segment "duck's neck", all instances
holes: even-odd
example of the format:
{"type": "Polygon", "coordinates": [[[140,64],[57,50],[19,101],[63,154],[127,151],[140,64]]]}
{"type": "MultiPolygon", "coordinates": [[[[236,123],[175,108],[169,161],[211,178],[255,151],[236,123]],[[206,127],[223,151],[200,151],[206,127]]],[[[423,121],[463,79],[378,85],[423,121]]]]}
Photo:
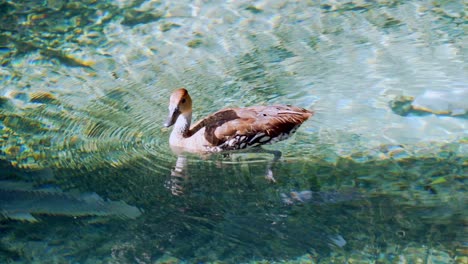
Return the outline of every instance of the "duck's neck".
{"type": "Polygon", "coordinates": [[[189,113],[182,113],[177,119],[174,125],[173,132],[172,130],[171,137],[171,141],[173,138],[179,140],[190,136],[189,133],[191,122],[192,116],[192,112],[187,112],[189,113]]]}

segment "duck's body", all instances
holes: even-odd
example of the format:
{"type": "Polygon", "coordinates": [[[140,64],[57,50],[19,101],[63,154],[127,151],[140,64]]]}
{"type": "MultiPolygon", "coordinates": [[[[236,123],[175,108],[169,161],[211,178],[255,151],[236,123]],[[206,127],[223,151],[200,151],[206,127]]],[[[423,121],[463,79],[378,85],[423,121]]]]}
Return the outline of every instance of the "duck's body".
{"type": "Polygon", "coordinates": [[[277,142],[286,139],[295,132],[297,128],[314,113],[310,111],[299,107],[278,105],[274,106],[257,106],[242,108],[229,108],[223,109],[208,116],[197,122],[194,126],[190,128],[192,113],[192,108],[191,99],[186,89],[181,88],[174,91],[171,96],[169,110],[169,117],[165,125],[167,127],[174,125],[169,141],[172,148],[181,151],[185,151],[199,153],[227,151],[244,149],[277,142]]]}

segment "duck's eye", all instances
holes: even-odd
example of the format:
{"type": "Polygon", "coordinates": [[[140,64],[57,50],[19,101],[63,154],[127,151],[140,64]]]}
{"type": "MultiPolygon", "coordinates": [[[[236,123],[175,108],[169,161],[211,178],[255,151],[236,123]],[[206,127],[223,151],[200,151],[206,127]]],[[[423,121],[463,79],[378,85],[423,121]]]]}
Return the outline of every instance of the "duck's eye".
{"type": "Polygon", "coordinates": [[[181,100],[182,105],[183,104],[187,101],[186,100],[185,98],[181,100]]]}

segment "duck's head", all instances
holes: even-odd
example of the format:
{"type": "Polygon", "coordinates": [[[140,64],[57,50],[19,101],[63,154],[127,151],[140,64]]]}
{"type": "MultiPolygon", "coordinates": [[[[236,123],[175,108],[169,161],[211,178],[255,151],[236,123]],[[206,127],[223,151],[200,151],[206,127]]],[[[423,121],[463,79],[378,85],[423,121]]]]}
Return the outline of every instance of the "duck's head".
{"type": "Polygon", "coordinates": [[[165,127],[169,127],[173,125],[181,114],[185,116],[191,116],[192,110],[192,101],[190,96],[187,90],[183,88],[179,88],[172,93],[170,97],[169,105],[168,110],[169,108],[169,115],[164,125],[165,127]]]}

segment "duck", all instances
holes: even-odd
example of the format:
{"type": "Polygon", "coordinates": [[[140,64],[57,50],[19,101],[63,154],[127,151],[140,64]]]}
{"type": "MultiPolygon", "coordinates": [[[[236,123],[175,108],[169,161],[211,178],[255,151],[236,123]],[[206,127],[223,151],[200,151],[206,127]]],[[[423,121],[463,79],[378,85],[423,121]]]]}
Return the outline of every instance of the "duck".
{"type": "Polygon", "coordinates": [[[188,92],[185,88],[180,88],[173,91],[170,97],[168,110],[169,114],[164,126],[167,127],[174,126],[169,139],[169,144],[172,149],[178,152],[203,153],[215,153],[248,149],[257,148],[263,145],[270,144],[284,140],[288,138],[308,119],[315,113],[306,109],[289,105],[254,106],[238,108],[225,108],[203,118],[191,126],[192,120],[192,100],[188,92]]]}

